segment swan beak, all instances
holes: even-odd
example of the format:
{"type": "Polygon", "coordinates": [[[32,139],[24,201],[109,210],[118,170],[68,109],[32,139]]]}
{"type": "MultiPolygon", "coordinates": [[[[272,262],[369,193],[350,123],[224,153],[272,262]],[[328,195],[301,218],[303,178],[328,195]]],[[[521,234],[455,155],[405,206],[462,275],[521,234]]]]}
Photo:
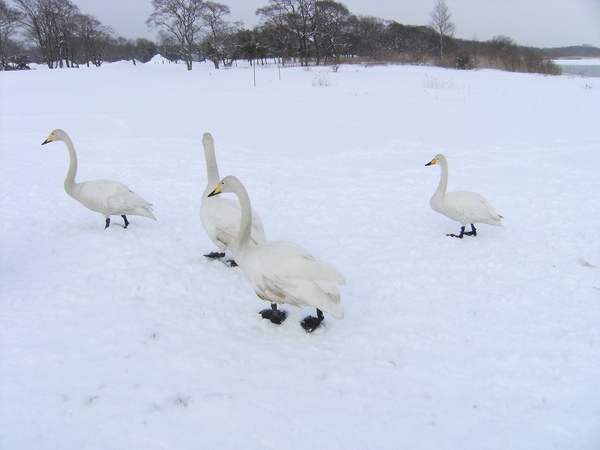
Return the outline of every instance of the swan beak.
{"type": "Polygon", "coordinates": [[[220,184],[206,197],[211,197],[220,194],[222,192],[221,188],[221,184],[220,184]]]}
{"type": "Polygon", "coordinates": [[[433,159],[428,163],[424,165],[426,166],[435,165],[437,161],[434,157],[434,159],[433,159]]]}
{"type": "Polygon", "coordinates": [[[40,145],[44,145],[53,141],[53,134],[48,135],[50,136],[40,145]]]}

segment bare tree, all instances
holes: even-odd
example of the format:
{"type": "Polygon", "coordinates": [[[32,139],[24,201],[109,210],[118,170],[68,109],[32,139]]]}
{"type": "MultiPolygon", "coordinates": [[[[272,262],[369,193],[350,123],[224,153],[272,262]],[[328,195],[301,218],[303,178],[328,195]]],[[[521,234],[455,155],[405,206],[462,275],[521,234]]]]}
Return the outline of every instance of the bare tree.
{"type": "Polygon", "coordinates": [[[78,15],[76,20],[77,30],[77,34],[82,44],[86,62],[89,67],[90,62],[99,68],[104,60],[104,52],[114,32],[110,27],[103,26],[99,20],[92,15],[78,15]]]}
{"type": "Polygon", "coordinates": [[[301,65],[308,65],[309,55],[309,44],[313,35],[313,19],[315,12],[315,4],[316,0],[269,0],[270,5],[259,9],[255,12],[264,19],[270,27],[275,28],[282,24],[294,33],[296,41],[301,65]]]}
{"type": "Polygon", "coordinates": [[[79,8],[69,0],[15,0],[16,5],[21,14],[21,23],[25,31],[25,35],[34,41],[41,51],[45,62],[49,68],[68,66],[73,66],[75,60],[77,47],[76,28],[76,18],[79,14],[79,8]]]}
{"type": "Polygon", "coordinates": [[[74,67],[76,63],[78,47],[76,30],[77,28],[77,19],[80,15],[79,7],[69,0],[53,0],[49,2],[48,7],[52,9],[49,15],[54,32],[56,36],[56,43],[59,57],[58,61],[60,68],[65,63],[66,67],[74,67]]]}
{"type": "MultiPolygon", "coordinates": [[[[283,61],[297,57],[298,52],[297,49],[297,41],[294,33],[286,24],[283,16],[273,16],[256,28],[256,40],[259,44],[262,50],[262,54],[261,58],[267,55],[278,57],[283,61]]],[[[259,10],[256,11],[257,15],[260,14],[259,10]]]]}
{"type": "Polygon", "coordinates": [[[444,56],[444,47],[448,38],[453,37],[455,30],[455,24],[450,20],[452,15],[450,12],[445,0],[435,0],[434,8],[430,14],[430,25],[439,36],[439,41],[440,59],[443,60],[444,56]]]}
{"type": "Polygon", "coordinates": [[[314,43],[316,51],[317,60],[316,64],[319,65],[319,60],[320,56],[329,57],[339,60],[340,55],[343,51],[345,35],[348,31],[351,14],[346,6],[333,0],[321,0],[316,2],[316,11],[314,25],[314,43]]]}
{"type": "Polygon", "coordinates": [[[43,14],[43,6],[36,0],[15,0],[16,5],[21,14],[21,23],[24,35],[35,43],[39,48],[45,63],[47,64],[49,68],[53,68],[55,59],[54,48],[49,26],[44,19],[43,14]]]}
{"type": "Polygon", "coordinates": [[[205,3],[201,0],[152,0],[152,4],[154,11],[146,21],[147,25],[153,27],[160,27],[164,28],[175,38],[179,45],[182,59],[185,61],[187,69],[192,71],[192,62],[195,49],[199,42],[200,35],[203,25],[202,17],[205,7],[205,3]]]}
{"type": "Polygon", "coordinates": [[[351,22],[352,29],[350,39],[354,54],[363,57],[365,56],[379,58],[386,49],[385,37],[386,31],[386,25],[383,20],[375,17],[367,16],[354,17],[351,22]]]}
{"type": "Polygon", "coordinates": [[[12,8],[10,8],[4,0],[0,0],[0,71],[7,65],[8,59],[8,52],[9,44],[13,36],[16,32],[19,22],[21,14],[20,12],[12,8]]]}
{"type": "Polygon", "coordinates": [[[150,61],[158,52],[156,44],[152,41],[148,39],[144,38],[137,38],[135,41],[134,58],[138,60],[143,63],[150,61]]]}
{"type": "Polygon", "coordinates": [[[169,61],[175,61],[180,59],[180,45],[172,34],[167,32],[161,29],[158,34],[158,46],[159,52],[163,57],[169,61]]]}
{"type": "Polygon", "coordinates": [[[220,62],[226,65],[225,57],[229,53],[227,42],[233,40],[233,36],[239,27],[239,24],[228,22],[224,17],[230,14],[230,8],[222,4],[206,1],[202,19],[208,31],[203,42],[203,53],[213,62],[215,69],[219,69],[220,62]]]}
{"type": "Polygon", "coordinates": [[[241,28],[236,32],[235,39],[235,44],[237,56],[244,59],[253,65],[255,60],[262,60],[264,66],[264,61],[269,55],[274,56],[282,56],[274,50],[275,48],[270,47],[268,42],[266,41],[264,33],[260,30],[255,28],[251,30],[241,28]]]}

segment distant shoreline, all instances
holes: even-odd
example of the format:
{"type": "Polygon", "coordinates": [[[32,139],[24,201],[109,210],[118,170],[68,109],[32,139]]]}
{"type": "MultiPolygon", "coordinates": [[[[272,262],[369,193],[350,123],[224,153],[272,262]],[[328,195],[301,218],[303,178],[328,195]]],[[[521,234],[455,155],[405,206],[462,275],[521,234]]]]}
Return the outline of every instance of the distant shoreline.
{"type": "Polygon", "coordinates": [[[600,77],[600,59],[596,58],[575,58],[569,59],[561,58],[553,61],[563,69],[563,74],[570,75],[588,77],[593,77],[595,78],[600,77]]]}
{"type": "Polygon", "coordinates": [[[600,65],[600,58],[592,58],[574,57],[571,58],[564,58],[556,59],[553,61],[557,64],[562,65],[600,65]]]}

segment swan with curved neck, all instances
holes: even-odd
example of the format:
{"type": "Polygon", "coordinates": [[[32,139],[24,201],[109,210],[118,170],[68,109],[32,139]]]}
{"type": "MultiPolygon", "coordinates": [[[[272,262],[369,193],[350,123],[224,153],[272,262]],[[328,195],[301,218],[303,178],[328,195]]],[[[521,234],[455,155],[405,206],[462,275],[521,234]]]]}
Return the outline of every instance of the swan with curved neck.
{"type": "Polygon", "coordinates": [[[477,236],[477,231],[474,225],[476,223],[483,223],[496,226],[503,226],[501,221],[502,216],[498,214],[487,200],[479,194],[467,191],[458,191],[446,193],[448,182],[448,165],[446,157],[442,154],[438,154],[425,166],[440,165],[441,169],[441,175],[440,182],[437,189],[430,200],[430,204],[433,210],[461,223],[461,230],[459,235],[451,234],[447,236],[457,237],[462,239],[464,235],[471,236],[477,236]],[[471,231],[465,232],[465,228],[469,223],[471,227],[471,231]]]}
{"type": "MultiPolygon", "coordinates": [[[[238,235],[241,215],[240,203],[234,200],[220,197],[207,197],[220,180],[219,171],[215,154],[214,139],[210,133],[204,133],[202,141],[204,150],[208,183],[201,198],[200,218],[209,238],[217,247],[219,251],[210,253],[204,256],[212,259],[223,258],[227,249],[231,250],[238,235]]],[[[262,222],[257,212],[252,209],[252,224],[249,245],[256,245],[266,241],[262,222]]]]}
{"type": "Polygon", "coordinates": [[[278,324],[285,320],[286,312],[278,309],[276,305],[287,304],[298,306],[311,306],[317,309],[317,317],[308,316],[300,323],[308,333],[319,327],[324,318],[323,311],[338,319],[343,319],[344,313],[337,285],[345,284],[344,278],[336,268],[315,258],[299,245],[288,241],[269,241],[253,246],[249,245],[252,223],[251,204],[249,196],[243,184],[234,176],[226,176],[209,195],[210,197],[223,193],[233,193],[238,197],[241,207],[241,219],[238,236],[233,246],[233,254],[237,262],[251,282],[258,297],[271,303],[271,308],[261,311],[262,317],[278,324]]]}
{"type": "Polygon", "coordinates": [[[78,165],[76,152],[72,141],[66,132],[60,129],[55,129],[42,144],[43,145],[56,141],[61,141],[66,144],[70,157],[70,165],[64,183],[64,187],[67,194],[89,209],[105,216],[105,230],[110,224],[110,216],[119,215],[123,218],[125,229],[130,224],[126,215],[135,215],[147,217],[156,220],[152,210],[152,205],[123,184],[112,180],[95,180],[79,183],[75,181],[78,165]]]}

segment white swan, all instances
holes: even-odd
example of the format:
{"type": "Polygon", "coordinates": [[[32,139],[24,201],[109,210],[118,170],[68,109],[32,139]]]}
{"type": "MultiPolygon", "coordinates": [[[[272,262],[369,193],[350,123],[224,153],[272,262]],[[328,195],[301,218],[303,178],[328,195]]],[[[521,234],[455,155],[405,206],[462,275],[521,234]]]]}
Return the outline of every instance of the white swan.
{"type": "Polygon", "coordinates": [[[110,226],[110,215],[119,215],[123,218],[125,229],[129,224],[126,215],[135,215],[147,217],[156,220],[152,210],[152,205],[141,197],[131,191],[128,187],[121,183],[109,180],[96,180],[79,183],[75,182],[77,170],[77,156],[72,142],[66,132],[60,129],[55,129],[41,145],[56,141],[61,141],[65,143],[68,149],[70,157],[70,166],[64,182],[64,187],[67,194],[91,210],[100,213],[106,218],[105,229],[110,226]]]}
{"type": "MultiPolygon", "coordinates": [[[[204,256],[215,259],[224,257],[227,249],[231,250],[238,235],[241,217],[240,203],[234,200],[220,197],[208,197],[208,195],[220,181],[219,172],[216,159],[213,136],[209,133],[204,133],[202,141],[204,149],[208,182],[201,199],[200,218],[209,238],[218,248],[220,252],[212,252],[204,256]]],[[[257,212],[252,209],[252,225],[250,245],[255,245],[266,241],[262,222],[257,212]]]]}
{"type": "Polygon", "coordinates": [[[266,242],[255,246],[250,246],[251,214],[251,205],[249,196],[243,184],[234,176],[228,176],[223,179],[208,196],[212,196],[225,192],[234,193],[239,199],[241,206],[241,221],[239,234],[233,246],[233,254],[237,262],[251,282],[258,297],[271,303],[271,308],[261,311],[262,317],[278,324],[285,320],[287,313],[277,309],[277,304],[288,304],[296,306],[314,306],[317,311],[317,317],[308,316],[300,323],[307,332],[311,332],[318,327],[323,320],[323,310],[338,319],[342,319],[344,315],[337,284],[345,284],[344,278],[336,268],[315,258],[304,249],[293,242],[283,241],[266,242]]]}
{"type": "Polygon", "coordinates": [[[452,234],[448,234],[448,236],[463,238],[464,235],[471,236],[477,236],[477,231],[473,223],[482,223],[504,227],[501,221],[502,216],[498,214],[487,200],[477,193],[466,191],[458,191],[446,193],[448,182],[448,165],[446,157],[442,154],[438,154],[425,166],[429,166],[439,164],[441,167],[441,176],[439,186],[430,200],[430,204],[433,210],[461,223],[461,231],[459,235],[452,234]],[[465,232],[465,225],[471,224],[471,232],[465,232]]]}

